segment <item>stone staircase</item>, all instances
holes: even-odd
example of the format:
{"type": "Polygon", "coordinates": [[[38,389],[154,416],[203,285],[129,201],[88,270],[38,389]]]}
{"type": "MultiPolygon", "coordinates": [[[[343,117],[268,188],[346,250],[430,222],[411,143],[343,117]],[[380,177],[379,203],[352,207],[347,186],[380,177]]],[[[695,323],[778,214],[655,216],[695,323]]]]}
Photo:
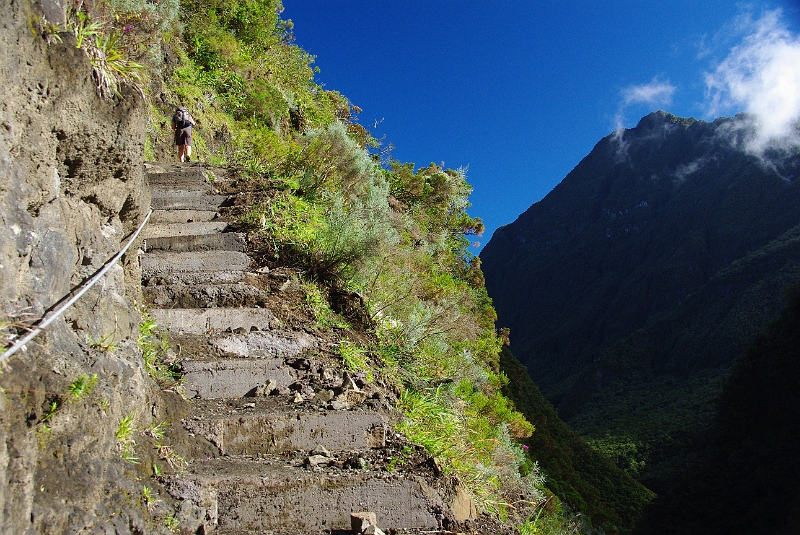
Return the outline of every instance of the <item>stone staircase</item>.
{"type": "Polygon", "coordinates": [[[219,455],[188,459],[187,473],[169,478],[166,484],[173,497],[192,502],[200,513],[198,533],[247,534],[350,533],[350,513],[369,511],[376,513],[381,530],[398,533],[440,530],[450,519],[460,520],[447,496],[464,495],[441,477],[434,462],[390,429],[391,414],[385,392],[359,374],[346,372],[333,352],[333,343],[309,326],[292,324],[284,309],[296,283],[289,272],[259,268],[248,254],[246,236],[230,230],[225,214],[231,199],[218,193],[219,182],[210,183],[202,166],[186,164],[148,164],[154,214],[145,232],[141,259],[143,292],[157,323],[169,332],[172,345],[176,348],[191,408],[182,425],[190,432],[214,444],[219,455]]]}

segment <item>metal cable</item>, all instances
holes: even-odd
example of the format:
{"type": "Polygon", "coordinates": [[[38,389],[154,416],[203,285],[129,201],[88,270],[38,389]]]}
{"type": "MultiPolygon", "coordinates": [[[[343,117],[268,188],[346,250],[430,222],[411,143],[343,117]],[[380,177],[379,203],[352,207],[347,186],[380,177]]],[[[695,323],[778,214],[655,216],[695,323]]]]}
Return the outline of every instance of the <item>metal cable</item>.
{"type": "Polygon", "coordinates": [[[70,306],[75,302],[99,280],[126,252],[135,240],[148,221],[154,210],[150,210],[142,223],[132,236],[124,248],[119,251],[99,272],[86,283],[83,288],[54,313],[45,319],[33,330],[7,350],[0,357],[0,364],[1,364],[45,329],[70,306]]]}

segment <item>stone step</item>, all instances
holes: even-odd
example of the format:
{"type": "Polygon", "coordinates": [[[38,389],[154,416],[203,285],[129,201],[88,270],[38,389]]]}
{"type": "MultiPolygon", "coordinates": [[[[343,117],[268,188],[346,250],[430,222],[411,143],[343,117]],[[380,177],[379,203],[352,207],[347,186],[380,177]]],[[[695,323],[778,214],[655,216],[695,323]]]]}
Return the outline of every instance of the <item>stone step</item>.
{"type": "MultiPolygon", "coordinates": [[[[309,372],[312,361],[316,362],[312,355],[300,355],[305,347],[316,347],[324,354],[335,349],[337,344],[328,343],[304,333],[276,328],[266,332],[271,343],[265,350],[253,350],[247,357],[227,352],[219,347],[227,345],[222,341],[227,337],[237,338],[241,335],[227,334],[212,336],[205,334],[182,334],[169,332],[170,343],[181,360],[212,362],[235,359],[256,360],[267,358],[278,358],[287,359],[287,365],[304,370],[304,374],[313,373],[319,375],[327,387],[338,388],[343,385],[344,375],[337,375],[333,369],[325,366],[315,368],[314,372],[309,372]],[[317,346],[310,346],[313,342],[317,346]]],[[[268,342],[265,338],[261,343],[266,347],[268,342]]]]}
{"type": "Polygon", "coordinates": [[[184,210],[172,209],[168,210],[158,209],[154,209],[150,222],[155,223],[167,224],[176,223],[209,222],[219,218],[221,214],[216,210],[184,210]]]}
{"type": "Polygon", "coordinates": [[[237,357],[248,358],[255,358],[274,357],[287,358],[296,356],[308,349],[317,349],[321,344],[320,339],[303,331],[290,331],[280,330],[268,331],[264,329],[259,332],[253,332],[212,337],[209,341],[212,346],[221,351],[237,357]]]}
{"type": "Polygon", "coordinates": [[[144,286],[143,292],[147,302],[162,308],[176,307],[181,308],[248,307],[265,307],[268,302],[268,293],[249,284],[241,283],[225,284],[222,284],[171,284],[144,286]]]}
{"type": "MultiPolygon", "coordinates": [[[[252,330],[269,330],[271,322],[276,321],[276,316],[267,308],[200,308],[176,309],[154,309],[150,311],[151,316],[156,320],[157,324],[171,332],[181,334],[204,334],[214,332],[218,332],[242,330],[248,333],[252,330]]],[[[235,346],[241,342],[236,341],[231,344],[235,346]]]]}
{"type": "Polygon", "coordinates": [[[151,196],[154,200],[156,198],[173,197],[193,197],[202,196],[215,193],[213,186],[209,182],[194,180],[179,182],[163,183],[155,185],[151,184],[151,196]]]}
{"type": "Polygon", "coordinates": [[[312,407],[298,409],[291,399],[283,396],[247,398],[225,402],[215,400],[199,400],[193,404],[192,412],[183,425],[189,431],[205,438],[217,446],[223,455],[250,455],[271,454],[298,451],[310,451],[320,445],[329,451],[356,450],[382,448],[386,446],[387,417],[375,411],[319,411],[312,407]]]}
{"type": "Polygon", "coordinates": [[[213,361],[185,360],[180,361],[185,392],[188,398],[210,399],[240,397],[254,394],[256,388],[274,381],[276,388],[287,388],[296,382],[301,373],[293,368],[286,366],[284,359],[270,358],[260,359],[225,359],[213,361]]]}
{"type": "MultiPolygon", "coordinates": [[[[244,334],[219,334],[215,336],[204,333],[188,333],[177,331],[169,331],[171,340],[180,347],[180,355],[191,360],[214,361],[225,359],[300,358],[305,350],[328,350],[335,346],[305,332],[279,329],[279,322],[275,320],[270,324],[277,328],[244,334]]],[[[165,320],[157,313],[163,309],[151,309],[150,313],[159,326],[165,325],[161,322],[165,320]]],[[[217,309],[206,309],[212,311],[217,309]]]]}
{"type": "Polygon", "coordinates": [[[235,271],[225,270],[219,271],[193,272],[174,272],[153,274],[148,278],[143,280],[143,285],[147,286],[160,285],[173,285],[171,284],[186,285],[219,284],[239,283],[246,280],[257,274],[239,270],[235,271]]]}
{"type": "Polygon", "coordinates": [[[361,470],[310,470],[300,467],[275,465],[272,461],[223,458],[192,463],[189,474],[173,477],[167,484],[171,494],[177,498],[193,497],[212,520],[216,517],[217,529],[264,532],[290,529],[293,533],[312,532],[322,533],[331,530],[351,530],[350,513],[369,511],[376,513],[380,528],[388,533],[392,529],[435,529],[439,527],[437,513],[449,511],[433,488],[421,477],[406,474],[361,470]]]}
{"type": "Polygon", "coordinates": [[[178,253],[168,252],[159,252],[147,253],[141,257],[142,279],[147,280],[154,277],[176,272],[224,271],[244,271],[250,266],[252,259],[245,253],[233,251],[199,251],[178,253]]]}
{"type": "Polygon", "coordinates": [[[144,245],[145,252],[157,250],[176,252],[206,251],[211,250],[244,252],[247,246],[245,235],[241,233],[230,233],[220,233],[192,235],[169,236],[150,238],[146,239],[144,245]]]}
{"type": "Polygon", "coordinates": [[[149,164],[145,163],[145,169],[148,183],[151,187],[187,183],[200,183],[207,182],[205,169],[201,167],[187,166],[182,166],[174,164],[149,164]]]}
{"type": "Polygon", "coordinates": [[[147,240],[166,237],[188,236],[211,235],[224,232],[228,224],[222,221],[213,221],[211,222],[175,223],[171,224],[149,224],[142,232],[143,239],[147,240]]]}
{"type": "Polygon", "coordinates": [[[161,196],[157,197],[153,196],[151,203],[153,210],[216,210],[225,205],[229,198],[228,196],[220,195],[212,195],[197,193],[187,194],[177,194],[161,196]]]}

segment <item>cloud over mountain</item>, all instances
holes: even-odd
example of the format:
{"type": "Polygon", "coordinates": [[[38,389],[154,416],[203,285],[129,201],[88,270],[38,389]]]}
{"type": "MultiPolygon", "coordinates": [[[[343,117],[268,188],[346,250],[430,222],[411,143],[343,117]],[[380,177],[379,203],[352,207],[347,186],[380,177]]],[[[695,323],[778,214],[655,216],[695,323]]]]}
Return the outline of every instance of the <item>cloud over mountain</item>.
{"type": "Polygon", "coordinates": [[[668,82],[663,82],[659,81],[658,77],[654,77],[652,81],[644,84],[631,86],[623,90],[623,102],[625,106],[636,103],[642,103],[655,106],[671,103],[676,87],[668,82]]]}
{"type": "Polygon", "coordinates": [[[750,137],[748,147],[752,152],[761,153],[770,140],[783,139],[789,141],[798,142],[797,120],[800,115],[800,38],[789,31],[782,19],[782,11],[776,10],[765,13],[760,19],[754,20],[749,16],[741,17],[738,27],[745,30],[745,36],[714,69],[705,76],[708,114],[712,116],[744,110],[757,116],[757,129],[754,136],[750,137]]]}

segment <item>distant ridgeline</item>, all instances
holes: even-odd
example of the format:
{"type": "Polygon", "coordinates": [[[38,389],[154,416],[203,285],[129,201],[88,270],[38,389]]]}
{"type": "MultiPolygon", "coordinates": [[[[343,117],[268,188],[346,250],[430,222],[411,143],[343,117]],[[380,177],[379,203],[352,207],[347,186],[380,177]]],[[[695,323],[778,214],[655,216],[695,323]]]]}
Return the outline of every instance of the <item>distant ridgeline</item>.
{"type": "Polygon", "coordinates": [[[564,420],[600,450],[610,454],[622,468],[658,492],[668,486],[692,456],[693,440],[708,427],[723,379],[758,331],[781,311],[783,288],[800,280],[800,158],[798,147],[749,152],[747,143],[753,136],[753,118],[743,114],[708,123],[657,112],[644,117],[635,129],[619,131],[603,139],[551,193],[532,206],[513,223],[498,229],[481,254],[487,288],[499,315],[498,326],[511,328],[511,348],[564,420]]]}

